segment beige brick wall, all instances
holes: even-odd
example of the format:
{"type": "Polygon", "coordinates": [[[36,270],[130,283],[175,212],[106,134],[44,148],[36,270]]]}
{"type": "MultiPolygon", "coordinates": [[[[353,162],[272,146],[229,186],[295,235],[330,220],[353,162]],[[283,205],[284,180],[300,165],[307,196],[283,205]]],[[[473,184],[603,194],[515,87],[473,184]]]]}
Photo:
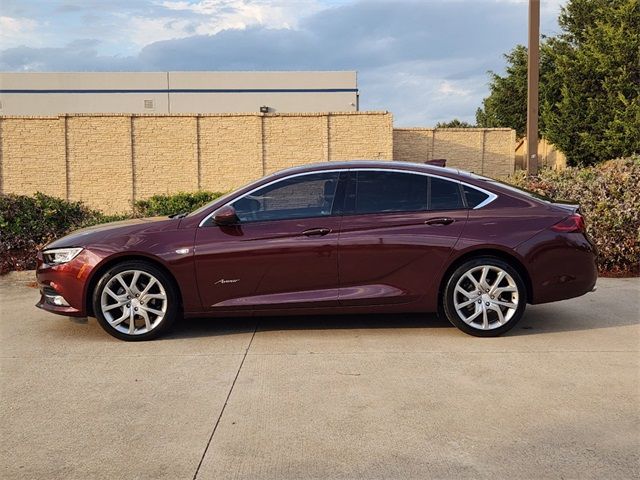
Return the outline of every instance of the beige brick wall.
{"type": "Polygon", "coordinates": [[[393,158],[397,161],[422,162],[435,159],[446,159],[449,167],[458,168],[494,177],[505,177],[514,172],[515,152],[515,131],[510,129],[454,128],[431,129],[425,128],[402,128],[393,130],[393,158]]]}
{"type": "Polygon", "coordinates": [[[125,210],[130,206],[133,191],[131,151],[131,118],[127,116],[115,117],[73,116],[67,118],[69,193],[69,199],[82,201],[95,208],[109,212],[125,210]]]}
{"type": "Polygon", "coordinates": [[[56,117],[52,118],[43,118],[33,117],[28,121],[18,118],[0,118],[1,160],[0,183],[1,193],[7,192],[30,195],[38,191],[50,195],[63,198],[67,196],[66,183],[65,131],[65,119],[56,117]]]}
{"type": "Polygon", "coordinates": [[[515,145],[516,143],[515,130],[507,129],[487,129],[485,132],[484,149],[484,160],[483,173],[498,178],[503,178],[514,173],[515,169],[515,145]]]}
{"type": "Polygon", "coordinates": [[[295,116],[278,116],[264,117],[264,141],[265,175],[292,166],[327,161],[327,115],[307,116],[295,116]]]}
{"type": "Polygon", "coordinates": [[[262,156],[262,148],[261,117],[254,115],[241,116],[237,115],[227,116],[203,116],[198,118],[199,125],[201,178],[200,188],[204,190],[223,192],[237,186],[245,184],[263,175],[262,156]]]}
{"type": "Polygon", "coordinates": [[[354,112],[350,113],[287,114],[271,115],[249,114],[173,115],[102,115],[84,114],[55,117],[0,117],[0,193],[32,194],[38,191],[59,197],[83,201],[93,208],[113,213],[130,210],[133,201],[157,194],[199,190],[228,191],[276,170],[302,164],[338,159],[373,158],[392,160],[392,116],[387,112],[354,112]]]}
{"type": "Polygon", "coordinates": [[[228,191],[277,170],[297,165],[323,161],[359,159],[401,160],[418,162],[445,157],[448,165],[500,178],[514,172],[515,133],[508,129],[393,129],[392,116],[387,112],[353,112],[349,113],[287,114],[271,115],[249,114],[173,115],[100,115],[84,114],[55,117],[0,117],[0,193],[32,194],[38,191],[58,197],[83,201],[92,207],[110,213],[129,211],[133,201],[157,194],[199,190],[228,191]]]}
{"type": "Polygon", "coordinates": [[[397,128],[393,130],[393,158],[397,161],[420,162],[428,161],[433,159],[434,137],[434,129],[422,128],[411,128],[399,129],[397,128]]]}
{"type": "Polygon", "coordinates": [[[196,117],[156,116],[149,116],[139,117],[135,116],[133,120],[133,135],[134,195],[134,200],[144,199],[156,194],[169,194],[187,191],[194,191],[198,189],[198,166],[196,117]]]}
{"type": "Polygon", "coordinates": [[[357,114],[332,114],[328,117],[329,135],[329,160],[345,160],[360,159],[391,160],[393,156],[393,121],[391,115],[380,116],[374,117],[363,113],[357,114]]]}

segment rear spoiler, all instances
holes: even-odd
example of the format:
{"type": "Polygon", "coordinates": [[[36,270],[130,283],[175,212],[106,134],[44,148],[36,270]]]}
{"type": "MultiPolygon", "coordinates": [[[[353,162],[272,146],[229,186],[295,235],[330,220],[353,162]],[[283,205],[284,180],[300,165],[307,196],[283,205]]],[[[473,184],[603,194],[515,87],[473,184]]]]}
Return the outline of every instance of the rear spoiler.
{"type": "Polygon", "coordinates": [[[433,166],[442,167],[446,167],[446,159],[432,159],[434,160],[429,160],[424,162],[424,164],[433,166]]]}
{"type": "Polygon", "coordinates": [[[580,205],[574,202],[570,201],[556,200],[549,201],[553,206],[565,211],[570,214],[582,214],[580,207],[580,205]]]}

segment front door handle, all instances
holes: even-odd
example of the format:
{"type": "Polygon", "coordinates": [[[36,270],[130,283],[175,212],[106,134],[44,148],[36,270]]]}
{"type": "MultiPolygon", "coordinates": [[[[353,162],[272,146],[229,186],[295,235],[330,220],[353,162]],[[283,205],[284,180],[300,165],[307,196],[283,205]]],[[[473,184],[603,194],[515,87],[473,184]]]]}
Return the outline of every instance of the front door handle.
{"type": "Polygon", "coordinates": [[[328,228],[312,228],[314,229],[309,229],[302,232],[304,236],[323,236],[329,234],[332,230],[328,228]]]}
{"type": "Polygon", "coordinates": [[[433,218],[429,219],[424,222],[427,225],[448,225],[454,222],[454,219],[449,217],[436,217],[438,218],[433,218]]]}

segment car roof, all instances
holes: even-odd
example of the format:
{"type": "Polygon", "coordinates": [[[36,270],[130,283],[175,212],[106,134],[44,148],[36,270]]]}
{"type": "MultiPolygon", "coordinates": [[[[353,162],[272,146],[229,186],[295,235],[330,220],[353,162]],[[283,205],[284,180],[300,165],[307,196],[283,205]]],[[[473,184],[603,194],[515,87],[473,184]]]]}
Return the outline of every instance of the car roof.
{"type": "Polygon", "coordinates": [[[460,174],[459,170],[450,168],[411,162],[390,161],[376,160],[351,160],[347,161],[335,161],[314,163],[297,166],[275,172],[274,175],[280,176],[313,171],[341,169],[369,168],[382,169],[397,169],[427,173],[438,175],[446,174],[455,175],[460,174]]]}
{"type": "Polygon", "coordinates": [[[272,180],[295,174],[327,170],[358,169],[405,170],[409,172],[425,173],[460,181],[468,185],[497,194],[505,195],[509,197],[514,196],[531,200],[530,196],[516,188],[507,186],[486,177],[480,176],[472,172],[422,163],[410,162],[375,160],[350,160],[348,161],[336,161],[315,163],[298,166],[275,172],[267,177],[272,180]]]}

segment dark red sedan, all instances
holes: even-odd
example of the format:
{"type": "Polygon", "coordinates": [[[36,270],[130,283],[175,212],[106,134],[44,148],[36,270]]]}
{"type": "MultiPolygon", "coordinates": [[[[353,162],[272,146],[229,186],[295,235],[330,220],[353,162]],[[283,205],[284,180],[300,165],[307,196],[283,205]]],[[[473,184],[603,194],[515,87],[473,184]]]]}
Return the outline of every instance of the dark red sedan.
{"type": "Polygon", "coordinates": [[[597,277],[596,256],[577,206],[554,202],[489,179],[452,169],[410,163],[357,161],[311,165],[285,170],[259,180],[189,214],[111,223],[77,231],[46,246],[38,255],[37,276],[42,295],[37,307],[66,316],[95,316],[107,333],[124,340],[152,339],[167,330],[178,317],[413,312],[439,312],[464,332],[478,336],[495,336],[506,332],[521,319],[527,303],[538,304],[580,296],[594,289],[597,277]]]}

